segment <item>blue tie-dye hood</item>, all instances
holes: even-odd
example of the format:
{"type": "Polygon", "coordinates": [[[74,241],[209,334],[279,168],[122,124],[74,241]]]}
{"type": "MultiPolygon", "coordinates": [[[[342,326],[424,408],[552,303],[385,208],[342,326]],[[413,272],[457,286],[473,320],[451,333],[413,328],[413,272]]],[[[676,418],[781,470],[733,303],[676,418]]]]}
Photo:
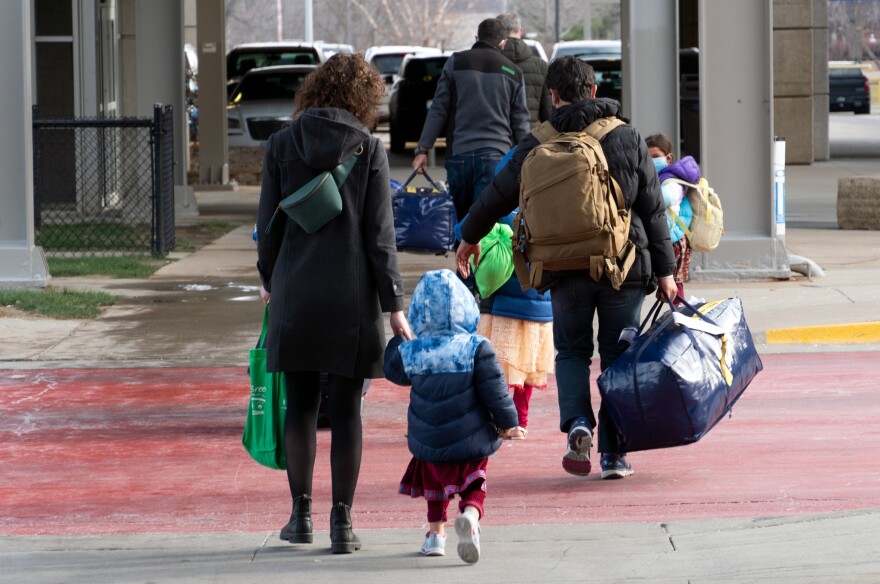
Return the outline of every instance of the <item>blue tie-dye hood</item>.
{"type": "Polygon", "coordinates": [[[409,322],[416,339],[402,344],[399,348],[407,376],[436,373],[466,372],[472,370],[476,348],[486,339],[475,334],[479,317],[479,309],[473,296],[462,282],[448,269],[429,271],[421,278],[414,291],[409,310],[409,322]]]}

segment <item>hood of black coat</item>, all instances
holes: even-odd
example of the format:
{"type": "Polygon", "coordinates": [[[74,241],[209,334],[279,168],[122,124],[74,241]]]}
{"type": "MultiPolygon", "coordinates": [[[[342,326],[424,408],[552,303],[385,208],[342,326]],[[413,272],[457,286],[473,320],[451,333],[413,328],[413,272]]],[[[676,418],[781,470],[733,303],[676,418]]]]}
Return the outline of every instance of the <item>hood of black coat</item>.
{"type": "Polygon", "coordinates": [[[370,138],[370,133],[353,114],[345,110],[334,108],[310,108],[301,114],[291,127],[295,148],[303,160],[311,167],[320,170],[330,170],[348,158],[363,144],[370,138]]]}
{"type": "Polygon", "coordinates": [[[619,117],[621,106],[618,101],[608,98],[598,98],[596,99],[587,99],[558,108],[554,110],[551,120],[553,127],[562,132],[575,132],[583,130],[597,119],[605,117],[619,117]]]}
{"type": "Polygon", "coordinates": [[[529,46],[525,42],[520,39],[512,37],[508,37],[503,50],[503,54],[512,61],[517,64],[529,59],[533,54],[529,46]]]}

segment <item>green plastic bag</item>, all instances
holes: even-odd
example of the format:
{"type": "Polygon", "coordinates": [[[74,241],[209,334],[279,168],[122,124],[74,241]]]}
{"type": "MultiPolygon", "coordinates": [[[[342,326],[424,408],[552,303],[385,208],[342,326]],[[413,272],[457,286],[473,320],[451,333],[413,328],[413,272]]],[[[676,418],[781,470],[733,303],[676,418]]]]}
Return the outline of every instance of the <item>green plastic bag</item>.
{"type": "Polygon", "coordinates": [[[249,405],[242,440],[243,445],[253,459],[260,464],[270,468],[282,470],[286,468],[286,461],[284,453],[284,429],[287,407],[286,386],[283,373],[269,373],[266,369],[266,354],[265,343],[268,326],[268,303],[264,312],[263,328],[257,347],[250,350],[249,363],[249,371],[251,386],[249,405]]]}
{"type": "Polygon", "coordinates": [[[513,261],[512,238],[513,234],[511,228],[507,224],[498,223],[493,228],[481,241],[481,252],[479,265],[475,267],[471,264],[478,290],[482,298],[486,298],[498,290],[512,276],[514,269],[513,261]]]}

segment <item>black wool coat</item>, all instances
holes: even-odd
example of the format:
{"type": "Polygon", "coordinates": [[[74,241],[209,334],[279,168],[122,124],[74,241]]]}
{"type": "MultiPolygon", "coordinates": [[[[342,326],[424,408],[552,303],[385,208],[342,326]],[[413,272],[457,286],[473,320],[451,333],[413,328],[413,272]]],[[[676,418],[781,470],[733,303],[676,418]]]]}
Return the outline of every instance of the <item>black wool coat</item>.
{"type": "Polygon", "coordinates": [[[265,289],[271,293],[267,353],[269,371],[318,371],[354,378],[382,378],[385,339],[382,312],[402,311],[404,291],[397,260],[387,157],[383,145],[349,112],[334,108],[305,110],[289,127],[273,135],[266,144],[258,220],[258,269],[265,289]],[[279,202],[324,170],[330,170],[364,147],[342,188],[343,213],[310,235],[280,210],[269,234],[265,230],[279,202]]]}

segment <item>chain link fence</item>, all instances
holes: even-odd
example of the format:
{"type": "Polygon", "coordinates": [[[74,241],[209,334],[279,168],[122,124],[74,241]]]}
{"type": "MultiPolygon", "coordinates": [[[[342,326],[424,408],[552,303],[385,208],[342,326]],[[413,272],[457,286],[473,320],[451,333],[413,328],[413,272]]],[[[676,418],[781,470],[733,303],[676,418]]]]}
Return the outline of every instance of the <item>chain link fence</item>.
{"type": "Polygon", "coordinates": [[[165,254],[175,246],[172,114],[171,106],[155,105],[153,118],[112,118],[40,119],[35,109],[33,124],[34,174],[34,208],[36,243],[48,252],[63,255],[110,255],[121,253],[165,254]]]}

